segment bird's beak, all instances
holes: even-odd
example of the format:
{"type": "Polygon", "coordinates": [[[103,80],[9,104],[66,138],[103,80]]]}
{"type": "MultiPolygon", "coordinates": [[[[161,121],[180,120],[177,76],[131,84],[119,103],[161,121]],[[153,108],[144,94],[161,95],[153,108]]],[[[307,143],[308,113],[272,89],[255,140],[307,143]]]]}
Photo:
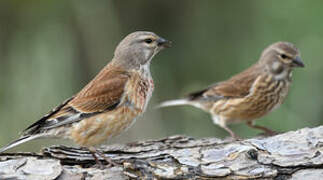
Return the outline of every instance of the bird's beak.
{"type": "Polygon", "coordinates": [[[294,67],[304,67],[305,66],[301,58],[299,57],[301,56],[297,56],[293,59],[292,63],[294,67]]]}
{"type": "Polygon", "coordinates": [[[172,42],[160,37],[160,38],[157,39],[158,46],[164,47],[167,48],[171,47],[172,42]]]}

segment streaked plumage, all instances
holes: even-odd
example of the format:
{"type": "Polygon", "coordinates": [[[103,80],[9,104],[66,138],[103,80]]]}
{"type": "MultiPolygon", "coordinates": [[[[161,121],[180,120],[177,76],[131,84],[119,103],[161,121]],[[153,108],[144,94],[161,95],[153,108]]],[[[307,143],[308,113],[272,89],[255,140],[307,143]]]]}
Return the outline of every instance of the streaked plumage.
{"type": "Polygon", "coordinates": [[[191,105],[210,113],[214,123],[222,127],[229,132],[231,136],[236,137],[235,133],[230,130],[227,126],[227,124],[238,122],[245,122],[251,127],[260,129],[264,131],[268,134],[272,134],[271,130],[261,126],[254,125],[253,121],[265,115],[282,104],[288,92],[291,81],[291,72],[294,67],[303,67],[304,65],[300,58],[299,51],[293,44],[286,42],[279,42],[273,44],[264,50],[258,62],[242,72],[225,81],[217,83],[203,90],[189,94],[188,97],[181,99],[168,101],[161,103],[159,107],[173,106],[178,105],[191,105]]]}
{"type": "Polygon", "coordinates": [[[83,147],[88,147],[93,150],[93,146],[99,144],[112,137],[119,134],[129,128],[134,122],[136,118],[144,112],[146,108],[153,91],[153,82],[149,68],[150,62],[154,55],[164,48],[169,47],[170,42],[162,38],[151,32],[138,31],[130,34],[121,41],[115,51],[114,56],[111,62],[103,68],[95,78],[78,93],[54,109],[38,121],[27,128],[19,139],[0,149],[0,153],[27,141],[42,137],[55,137],[69,139],[73,140],[75,143],[83,147]]]}

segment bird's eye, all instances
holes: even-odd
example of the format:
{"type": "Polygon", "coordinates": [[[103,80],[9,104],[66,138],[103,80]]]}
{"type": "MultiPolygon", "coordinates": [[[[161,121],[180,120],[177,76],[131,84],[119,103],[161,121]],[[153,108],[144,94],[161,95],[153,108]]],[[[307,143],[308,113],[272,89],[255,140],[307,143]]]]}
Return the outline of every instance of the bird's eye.
{"type": "Polygon", "coordinates": [[[287,55],[283,54],[280,55],[282,59],[287,59],[289,57],[287,55]]]}
{"type": "Polygon", "coordinates": [[[148,44],[150,44],[154,41],[152,39],[148,38],[149,39],[145,39],[144,42],[148,44]]]}

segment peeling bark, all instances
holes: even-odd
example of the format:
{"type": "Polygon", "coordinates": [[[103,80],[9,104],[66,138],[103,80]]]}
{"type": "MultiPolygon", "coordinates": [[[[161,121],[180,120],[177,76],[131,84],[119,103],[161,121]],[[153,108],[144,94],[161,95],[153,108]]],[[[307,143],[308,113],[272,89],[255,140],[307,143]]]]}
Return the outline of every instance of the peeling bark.
{"type": "MultiPolygon", "coordinates": [[[[0,179],[54,179],[63,180],[67,179],[71,180],[86,179],[111,179],[115,180],[122,179],[211,179],[215,178],[228,179],[312,179],[321,179],[323,176],[323,126],[312,128],[306,128],[296,131],[289,132],[271,137],[258,137],[239,141],[223,140],[216,138],[212,138],[194,139],[190,137],[182,136],[173,136],[157,140],[140,141],[129,144],[119,144],[101,147],[101,151],[115,162],[120,165],[116,167],[108,167],[105,169],[98,169],[91,154],[86,150],[62,146],[54,146],[43,149],[41,153],[10,153],[0,155],[0,179]]],[[[106,162],[101,159],[103,164],[106,162]]]]}

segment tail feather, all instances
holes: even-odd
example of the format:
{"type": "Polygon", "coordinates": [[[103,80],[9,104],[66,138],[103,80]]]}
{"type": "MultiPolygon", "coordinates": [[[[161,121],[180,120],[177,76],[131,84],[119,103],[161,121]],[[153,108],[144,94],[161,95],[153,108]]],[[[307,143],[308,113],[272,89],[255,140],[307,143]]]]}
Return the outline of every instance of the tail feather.
{"type": "Polygon", "coordinates": [[[156,106],[156,108],[161,108],[170,106],[174,106],[187,105],[191,105],[191,102],[189,100],[185,99],[177,99],[175,100],[171,100],[163,102],[156,106]]]}
{"type": "Polygon", "coordinates": [[[39,138],[43,136],[44,135],[41,134],[37,135],[31,135],[23,136],[20,138],[12,142],[5,146],[0,149],[0,153],[1,153],[8,150],[21,144],[29,141],[35,139],[39,138]]]}

